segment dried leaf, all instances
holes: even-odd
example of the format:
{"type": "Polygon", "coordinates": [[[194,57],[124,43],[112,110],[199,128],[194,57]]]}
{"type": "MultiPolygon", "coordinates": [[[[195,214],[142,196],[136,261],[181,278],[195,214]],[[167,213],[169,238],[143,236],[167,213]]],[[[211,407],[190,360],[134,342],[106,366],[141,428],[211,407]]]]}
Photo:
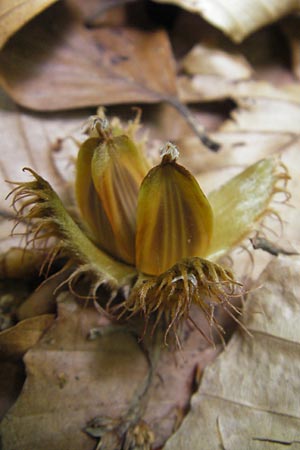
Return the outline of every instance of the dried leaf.
{"type": "Polygon", "coordinates": [[[287,132],[299,134],[299,127],[300,113],[299,104],[296,102],[268,98],[266,99],[262,97],[254,100],[250,98],[239,99],[239,108],[234,110],[231,115],[232,119],[227,121],[222,125],[221,130],[226,131],[241,130],[282,133],[287,132]]]}
{"type": "Polygon", "coordinates": [[[180,429],[167,443],[165,450],[193,450],[198,449],[209,450],[221,447],[232,450],[248,449],[253,450],[264,449],[269,450],[286,445],[296,449],[300,441],[300,420],[298,403],[300,359],[299,347],[300,337],[298,324],[300,319],[299,291],[300,257],[278,257],[268,267],[258,281],[260,288],[251,293],[247,301],[244,318],[244,323],[252,334],[252,338],[242,333],[236,334],[223,354],[205,371],[199,391],[193,398],[191,410],[180,429]]]}
{"type": "Polygon", "coordinates": [[[178,77],[178,88],[181,101],[186,102],[194,102],[220,100],[230,98],[238,102],[246,98],[257,99],[261,98],[266,99],[287,101],[300,103],[300,87],[298,83],[289,83],[282,87],[277,87],[266,81],[259,81],[249,80],[236,82],[232,79],[226,79],[213,75],[195,75],[191,77],[183,75],[178,77]]]}
{"type": "Polygon", "coordinates": [[[69,3],[72,7],[77,13],[80,18],[87,26],[94,27],[106,25],[113,26],[122,26],[126,24],[128,20],[128,11],[126,10],[126,6],[131,0],[121,0],[117,2],[109,0],[104,1],[94,0],[69,0],[69,3]]]}
{"type": "Polygon", "coordinates": [[[185,136],[178,141],[178,145],[181,149],[181,160],[183,165],[192,167],[193,173],[198,176],[198,180],[204,188],[205,192],[210,192],[218,188],[225,181],[221,173],[228,172],[227,178],[228,180],[242,169],[254,163],[260,159],[279,154],[295,142],[296,138],[288,133],[273,134],[266,132],[245,132],[237,130],[232,132],[220,131],[212,133],[213,138],[218,142],[222,142],[222,151],[217,154],[211,152],[207,152],[205,149],[194,136],[185,136]],[[213,170],[216,176],[211,175],[213,170]]]}
{"type": "Polygon", "coordinates": [[[289,67],[287,59],[288,50],[274,28],[269,28],[256,33],[244,43],[239,45],[230,43],[215,30],[208,28],[203,36],[197,37],[200,41],[183,59],[181,63],[183,70],[178,77],[179,94],[182,101],[195,102],[204,101],[221,100],[229,98],[235,100],[246,97],[276,98],[291,101],[299,101],[299,84],[295,82],[289,67]]]}
{"type": "Polygon", "coordinates": [[[267,5],[260,0],[228,0],[221,3],[216,0],[155,0],[164,3],[173,3],[189,11],[200,14],[209,22],[221,30],[231,38],[234,42],[241,42],[247,36],[263,26],[274,22],[284,16],[300,9],[300,5],[298,0],[287,0],[283,2],[280,0],[275,0],[269,1],[267,5]]]}
{"type": "Polygon", "coordinates": [[[196,45],[184,58],[182,62],[182,66],[185,72],[190,75],[200,74],[205,75],[213,75],[217,77],[221,77],[226,79],[235,80],[247,79],[251,77],[252,73],[252,69],[250,65],[242,55],[236,54],[230,54],[230,53],[202,43],[196,45]]]}
{"type": "MultiPolygon", "coordinates": [[[[25,359],[27,378],[21,396],[2,422],[1,431],[3,449],[28,450],[42,446],[44,450],[70,448],[85,450],[90,450],[95,447],[95,442],[83,432],[89,421],[97,417],[103,420],[118,419],[126,412],[133,398],[138,395],[147,375],[149,366],[146,356],[138,345],[135,337],[121,327],[112,326],[91,307],[81,308],[68,293],[60,295],[58,317],[51,329],[47,332],[37,345],[26,354],[25,359]],[[93,329],[95,338],[91,340],[87,338],[93,335],[93,329]]],[[[200,338],[198,333],[187,328],[185,334],[185,346],[177,361],[174,353],[165,349],[162,355],[149,392],[149,402],[142,418],[152,427],[155,434],[155,447],[163,444],[180,418],[180,411],[184,411],[187,406],[193,382],[195,366],[199,366],[199,371],[217,355],[217,349],[208,348],[207,343],[200,338]]]]}
{"type": "Polygon", "coordinates": [[[69,272],[62,271],[64,272],[55,275],[47,279],[35,290],[21,303],[17,310],[17,314],[18,320],[22,320],[41,315],[56,313],[56,300],[61,290],[59,288],[61,284],[65,281],[69,274],[69,272]]]}
{"type": "Polygon", "coordinates": [[[2,0],[0,7],[0,49],[9,38],[12,35],[27,22],[44,10],[46,8],[57,0],[24,0],[26,1],[18,0],[2,0]]]}
{"type": "MultiPolygon", "coordinates": [[[[70,203],[70,196],[68,183],[70,179],[69,174],[73,172],[72,155],[76,154],[78,150],[74,143],[66,142],[65,146],[70,152],[64,159],[60,157],[60,152],[55,152],[55,148],[59,139],[67,137],[68,133],[73,134],[81,126],[87,115],[85,111],[77,113],[66,113],[38,116],[24,111],[20,111],[17,106],[12,103],[4,93],[0,91],[0,133],[3,146],[0,157],[0,174],[2,181],[0,188],[1,201],[0,210],[0,252],[3,253],[11,248],[19,245],[20,237],[11,238],[10,234],[14,223],[11,219],[13,218],[13,212],[10,205],[11,199],[4,200],[12,188],[12,185],[4,181],[28,180],[28,175],[21,171],[25,165],[33,168],[48,178],[62,198],[70,203]]],[[[17,231],[21,232],[22,228],[17,231]]]]}
{"type": "Polygon", "coordinates": [[[12,360],[21,358],[28,350],[36,344],[45,332],[52,324],[54,319],[54,315],[49,314],[47,315],[43,315],[27,319],[20,322],[15,326],[1,332],[0,335],[0,359],[12,359],[12,360]]]}
{"type": "Polygon", "coordinates": [[[44,260],[44,255],[35,251],[31,249],[25,249],[17,247],[12,247],[4,253],[0,255],[0,280],[8,278],[11,279],[26,279],[31,278],[38,275],[42,264],[44,260]]]}
{"type": "Polygon", "coordinates": [[[71,16],[63,4],[58,4],[42,15],[18,33],[8,44],[0,55],[1,71],[4,88],[18,104],[34,109],[47,111],[96,105],[137,102],[159,102],[171,96],[176,96],[175,64],[167,34],[164,30],[150,31],[128,28],[104,28],[88,30],[71,16]]]}
{"type": "MultiPolygon", "coordinates": [[[[28,377],[22,395],[3,423],[4,448],[26,450],[34,448],[85,448],[89,450],[97,446],[95,442],[82,433],[88,419],[104,412],[109,414],[115,406],[113,394],[123,395],[128,404],[127,389],[134,389],[130,383],[141,375],[135,373],[136,367],[146,366],[144,357],[131,339],[124,341],[125,334],[120,332],[117,337],[101,337],[95,347],[86,342],[85,337],[89,329],[103,323],[95,311],[89,316],[89,324],[85,326],[86,315],[78,317],[73,322],[72,313],[68,310],[63,318],[61,314],[52,331],[47,333],[41,345],[30,351],[26,357],[28,377]],[[115,363],[111,364],[111,355],[115,348],[122,348],[121,356],[117,351],[115,363]],[[106,402],[99,410],[98,393],[106,402]],[[97,362],[104,347],[106,357],[97,362]],[[129,356],[124,365],[124,355],[127,351],[129,356]],[[64,342],[70,328],[70,340],[64,342]],[[134,371],[129,369],[134,359],[134,371]]],[[[244,82],[233,85],[229,76],[226,81],[207,76],[207,92],[203,92],[203,79],[191,94],[196,102],[202,99],[229,97],[238,100],[241,110],[237,110],[237,122],[225,126],[223,130],[215,135],[224,147],[218,155],[206,152],[188,136],[185,142],[186,160],[195,165],[192,170],[203,172],[200,181],[206,192],[218,186],[232,175],[264,156],[278,152],[284,153],[284,160],[288,165],[293,178],[291,185],[293,209],[285,207],[280,216],[289,223],[285,228],[285,236],[299,244],[299,166],[298,95],[296,83],[290,88],[296,90],[288,92],[270,85],[254,82],[244,82]],[[290,114],[290,122],[284,118],[290,114]]],[[[218,398],[212,396],[222,384],[209,375],[213,372],[231,381],[231,392],[239,391],[236,387],[242,386],[245,379],[251,389],[264,384],[255,378],[257,366],[252,369],[245,363],[257,354],[258,368],[264,360],[265,353],[258,353],[256,344],[243,356],[243,343],[236,351],[236,359],[226,366],[226,371],[212,369],[207,375],[212,381],[208,402],[203,398],[195,416],[193,403],[191,409],[191,420],[195,420],[196,429],[183,440],[182,448],[204,448],[217,428],[224,442],[217,441],[217,445],[206,445],[209,450],[221,446],[231,449],[252,448],[247,445],[257,444],[258,448],[274,448],[280,444],[252,440],[252,430],[262,432],[254,437],[265,439],[286,439],[285,443],[295,448],[299,445],[290,441],[293,418],[269,414],[260,410],[254,411],[240,404],[228,406],[228,401],[221,404],[218,398]],[[216,402],[218,411],[209,412],[210,416],[200,434],[197,427],[202,426],[202,406],[208,404],[209,411],[216,402]],[[286,426],[287,434],[274,434],[282,431],[282,423],[286,426]],[[240,383],[234,378],[238,374],[243,379],[240,383]],[[246,378],[248,374],[253,375],[251,379],[246,378]]],[[[83,113],[80,118],[65,116],[40,117],[14,111],[9,105],[8,111],[2,111],[4,144],[1,159],[2,165],[8,172],[5,178],[20,179],[19,173],[22,166],[35,164],[36,169],[64,192],[65,172],[72,172],[73,166],[68,159],[63,160],[62,178],[58,177],[49,150],[49,143],[54,143],[57,136],[64,137],[67,133],[66,128],[72,129],[75,122],[80,123],[87,114],[83,113]]],[[[200,340],[194,339],[192,344],[183,343],[184,350],[175,366],[173,353],[165,353],[155,381],[146,414],[147,422],[154,426],[156,437],[156,446],[161,445],[170,434],[175,424],[176,408],[179,404],[179,412],[187,410],[191,390],[192,376],[197,361],[203,361],[203,355],[198,349],[200,340]]],[[[274,348],[271,362],[282,357],[281,365],[290,370],[299,354],[291,355],[291,351],[282,352],[283,340],[275,340],[265,349],[274,348]]],[[[67,77],[79,74],[78,81],[83,72],[82,61],[76,52],[71,57],[73,73],[64,72],[67,77]]],[[[167,131],[181,138],[186,136],[171,122],[167,131]]],[[[91,83],[92,76],[97,70],[98,56],[89,67],[89,77],[87,83],[91,83]]],[[[35,97],[34,86],[27,77],[21,90],[30,87],[29,94],[35,97]]],[[[274,383],[268,392],[272,401],[278,394],[274,383]]],[[[295,440],[299,440],[299,416],[295,420],[295,440]]],[[[282,384],[281,396],[283,405],[289,393],[282,384]]],[[[181,441],[180,435],[176,435],[176,444],[173,440],[169,443],[177,449],[181,441]]],[[[53,92],[53,87],[47,91],[49,105],[53,92]]],[[[297,276],[290,280],[291,286],[297,286],[297,276]]],[[[261,334],[254,342],[260,344],[265,336],[261,334]]],[[[43,90],[49,79],[45,75],[45,85],[35,85],[43,90]]],[[[35,304],[31,311],[29,306],[29,315],[36,313],[35,304]]],[[[276,297],[274,309],[281,304],[276,297]]],[[[267,284],[267,289],[274,292],[274,287],[267,284]]],[[[63,95],[59,95],[61,104],[65,101],[63,95]]],[[[243,276],[250,274],[239,268],[243,276]]],[[[262,251],[256,250],[260,261],[262,251]]],[[[70,310],[77,312],[73,302],[70,310]]],[[[292,296],[288,293],[285,300],[289,301],[292,296]]],[[[82,46],[80,57],[87,47],[82,46]]],[[[207,350],[209,357],[214,353],[207,350]]],[[[64,86],[67,94],[69,86],[64,86]]],[[[160,65],[154,78],[161,69],[160,65]]],[[[278,383],[285,377],[284,373],[278,383]]],[[[23,69],[27,67],[23,61],[23,69]]]]}

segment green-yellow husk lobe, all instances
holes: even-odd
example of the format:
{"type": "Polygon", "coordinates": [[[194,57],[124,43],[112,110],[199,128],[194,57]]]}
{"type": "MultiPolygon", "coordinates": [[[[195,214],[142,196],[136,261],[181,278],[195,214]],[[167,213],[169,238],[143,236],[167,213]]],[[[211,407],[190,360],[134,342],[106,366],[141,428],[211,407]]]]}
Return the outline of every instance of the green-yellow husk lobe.
{"type": "Polygon", "coordinates": [[[34,243],[46,241],[50,238],[56,238],[55,251],[62,251],[67,254],[74,263],[78,265],[77,273],[88,272],[92,273],[102,282],[106,283],[115,289],[123,285],[127,285],[135,274],[134,269],[124,264],[117,262],[94,245],[82,231],[69,214],[63,205],[59,197],[48,182],[31,169],[25,169],[33,175],[34,180],[29,182],[17,183],[17,187],[12,191],[13,199],[13,204],[17,209],[17,220],[28,223],[29,232],[32,237],[31,239],[34,243]],[[26,197],[26,202],[18,204],[26,197]]]}
{"type": "MultiPolygon", "coordinates": [[[[95,189],[98,196],[98,200],[110,225],[114,238],[115,251],[110,254],[125,262],[131,264],[135,264],[135,242],[136,220],[136,212],[138,193],[141,183],[149,168],[147,162],[133,142],[127,135],[121,135],[108,140],[104,142],[95,149],[91,162],[92,180],[95,189]]],[[[108,236],[104,234],[102,239],[108,240],[108,236]]]]}
{"type": "Polygon", "coordinates": [[[261,221],[271,210],[269,205],[275,194],[282,192],[284,195],[288,195],[286,188],[286,183],[289,178],[287,170],[283,164],[277,159],[273,158],[269,158],[257,162],[229,181],[217,190],[209,194],[208,198],[213,209],[215,218],[213,235],[210,244],[207,255],[209,259],[216,260],[226,253],[249,235],[261,221]]]}
{"type": "Polygon", "coordinates": [[[136,140],[136,133],[140,126],[140,110],[137,111],[136,118],[124,127],[118,118],[107,121],[103,108],[99,108],[98,115],[90,117],[85,125],[85,132],[89,136],[80,148],[77,160],[76,173],[76,198],[83,219],[94,242],[102,249],[118,260],[134,265],[135,257],[136,206],[139,187],[144,177],[150,168],[148,162],[143,153],[144,140],[136,140]]]}
{"type": "Polygon", "coordinates": [[[80,210],[83,223],[86,224],[93,240],[100,248],[112,255],[117,255],[117,250],[114,235],[111,225],[96,191],[92,178],[92,171],[91,164],[94,153],[102,141],[98,138],[88,138],[81,146],[79,150],[76,165],[76,169],[75,192],[78,206],[80,210]]]}
{"type": "Polygon", "coordinates": [[[213,227],[213,214],[209,203],[194,177],[183,167],[175,162],[168,153],[163,159],[162,163],[151,170],[143,181],[139,192],[137,212],[136,259],[136,266],[139,271],[149,275],[158,275],[164,272],[177,262],[183,258],[197,256],[205,256],[210,243],[213,227]]]}
{"type": "Polygon", "coordinates": [[[230,303],[232,296],[242,296],[242,285],[236,281],[231,270],[205,259],[195,257],[183,259],[158,277],[141,277],[133,289],[129,298],[124,303],[124,310],[132,314],[143,314],[147,323],[152,321],[152,327],[156,327],[158,323],[165,322],[165,339],[171,330],[177,335],[177,331],[184,320],[190,319],[190,309],[192,304],[197,305],[203,312],[209,324],[222,333],[222,330],[214,318],[214,308],[220,304],[231,315],[239,311],[230,303]]]}

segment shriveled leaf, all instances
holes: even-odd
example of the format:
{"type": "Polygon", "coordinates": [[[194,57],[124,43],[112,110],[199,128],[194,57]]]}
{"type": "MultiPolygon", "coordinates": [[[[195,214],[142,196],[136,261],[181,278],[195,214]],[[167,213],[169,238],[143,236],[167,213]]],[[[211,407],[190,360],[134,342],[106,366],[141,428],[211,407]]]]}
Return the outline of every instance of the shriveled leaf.
{"type": "Polygon", "coordinates": [[[122,413],[138,385],[146,374],[147,363],[134,340],[126,333],[119,332],[94,340],[88,340],[89,331],[93,328],[97,328],[101,322],[100,316],[93,314],[94,310],[87,310],[80,315],[80,310],[72,300],[65,298],[60,307],[60,314],[55,325],[36,347],[26,355],[25,362],[29,370],[22,396],[14,408],[16,414],[11,410],[17,428],[10,428],[9,419],[2,424],[2,434],[4,446],[26,449],[39,447],[43,441],[43,448],[68,448],[72,439],[72,447],[91,450],[94,442],[82,431],[90,420],[101,414],[107,416],[107,408],[109,404],[112,419],[122,413]],[[116,392],[116,386],[121,375],[123,389],[116,392]],[[73,431],[69,429],[71,422],[73,431]]]}
{"type": "Polygon", "coordinates": [[[0,255],[0,280],[8,278],[11,279],[27,279],[34,276],[38,275],[45,256],[43,253],[36,252],[31,249],[25,249],[17,247],[12,247],[4,253],[0,255]]]}
{"type": "Polygon", "coordinates": [[[184,136],[178,141],[178,145],[181,149],[181,160],[184,166],[190,166],[194,174],[196,174],[199,182],[206,192],[210,192],[217,189],[220,185],[226,181],[223,177],[223,173],[227,172],[227,179],[237,174],[248,166],[255,163],[260,159],[279,154],[295,142],[295,137],[287,133],[274,134],[266,132],[245,132],[237,130],[232,132],[220,131],[212,133],[214,140],[222,143],[222,151],[217,154],[211,152],[207,152],[195,136],[184,136]],[[215,176],[211,173],[214,172],[215,176]]]}
{"type": "MultiPolygon", "coordinates": [[[[73,449],[92,450],[97,442],[83,432],[90,420],[98,418],[99,423],[109,423],[127,413],[134,400],[139,397],[148,373],[149,364],[135,337],[120,327],[113,327],[91,307],[81,308],[69,294],[63,294],[60,298],[58,319],[37,345],[26,354],[25,359],[27,377],[22,393],[17,402],[4,419],[1,426],[1,432],[3,449],[28,450],[42,446],[46,450],[72,447],[73,449]]],[[[178,422],[188,404],[196,366],[200,372],[205,365],[215,357],[219,350],[209,347],[205,341],[200,339],[197,331],[193,332],[187,328],[184,336],[185,346],[179,356],[181,362],[177,362],[173,352],[165,349],[158,364],[156,376],[153,378],[149,393],[149,403],[143,411],[143,419],[151,428],[155,435],[155,448],[163,444],[178,422]]]]}
{"type": "Polygon", "coordinates": [[[234,42],[241,42],[247,36],[261,27],[274,22],[284,16],[300,9],[300,5],[298,0],[287,0],[283,2],[280,0],[273,0],[266,3],[260,0],[224,0],[221,5],[218,0],[155,0],[164,3],[173,3],[189,11],[201,14],[205,19],[228,35],[234,42]]]}
{"type": "Polygon", "coordinates": [[[131,0],[121,0],[115,3],[110,0],[101,1],[95,0],[71,0],[72,8],[76,8],[77,12],[81,19],[87,26],[91,26],[93,27],[106,25],[113,26],[121,26],[125,25],[128,19],[127,14],[126,6],[131,0]]]}
{"type": "Polygon", "coordinates": [[[242,55],[231,54],[215,47],[210,47],[209,45],[201,44],[197,44],[184,58],[182,62],[182,66],[185,72],[191,75],[199,74],[200,73],[204,75],[212,75],[232,80],[238,80],[251,78],[252,70],[250,65],[242,55]]]}
{"type": "MultiPolygon", "coordinates": [[[[73,113],[65,113],[39,116],[20,110],[15,106],[2,91],[0,97],[0,130],[2,145],[0,160],[0,173],[2,181],[0,185],[1,202],[0,217],[0,250],[2,254],[14,246],[18,246],[20,239],[17,235],[13,240],[10,235],[14,223],[13,219],[14,213],[11,207],[11,198],[5,199],[13,186],[4,180],[14,181],[29,180],[28,174],[21,172],[24,166],[30,166],[49,179],[62,198],[70,202],[69,182],[70,178],[69,173],[73,172],[72,163],[72,157],[78,152],[74,143],[66,142],[65,147],[70,150],[66,157],[61,158],[59,148],[56,151],[57,140],[63,138],[79,129],[81,125],[87,116],[87,112],[73,113]]],[[[22,231],[21,226],[18,231],[22,231]]]]}
{"type": "Polygon", "coordinates": [[[298,281],[300,273],[300,257],[279,257],[270,264],[258,281],[259,288],[251,293],[247,301],[244,319],[244,323],[252,334],[252,338],[242,333],[237,333],[228,346],[226,351],[205,371],[198,393],[193,397],[191,410],[180,429],[167,443],[165,450],[197,449],[206,450],[222,447],[236,450],[246,448],[250,450],[264,449],[269,450],[287,445],[292,448],[298,448],[300,439],[300,420],[298,402],[300,361],[299,344],[300,337],[298,324],[300,317],[299,298],[300,294],[298,281]]]}
{"type": "Polygon", "coordinates": [[[61,284],[65,281],[68,276],[66,272],[62,272],[51,277],[47,279],[22,302],[18,308],[16,313],[18,320],[22,321],[22,320],[41,315],[52,314],[56,312],[56,300],[61,290],[59,288],[61,284]]]}
{"type": "Polygon", "coordinates": [[[34,109],[47,111],[96,105],[137,102],[159,102],[167,97],[176,96],[175,66],[167,34],[164,30],[150,31],[128,28],[104,28],[88,30],[70,14],[64,5],[59,4],[49,10],[18,33],[9,43],[0,55],[1,71],[4,88],[18,104],[34,109]]]}
{"type": "Polygon", "coordinates": [[[12,35],[27,22],[44,10],[46,8],[57,0],[28,0],[24,1],[20,0],[2,0],[0,7],[0,49],[9,38],[12,35]]]}
{"type": "Polygon", "coordinates": [[[191,77],[183,75],[179,76],[178,83],[179,95],[182,101],[191,102],[221,100],[230,98],[240,103],[244,98],[259,99],[266,99],[300,103],[300,86],[296,83],[292,83],[288,84],[283,87],[277,87],[265,81],[259,81],[249,80],[236,82],[234,79],[225,79],[215,75],[207,75],[195,75],[191,77]]]}
{"type": "Polygon", "coordinates": [[[288,49],[284,46],[275,29],[269,28],[256,33],[244,43],[239,45],[231,43],[224,37],[216,30],[209,28],[197,38],[201,41],[185,56],[181,62],[183,70],[178,76],[178,85],[180,98],[184,102],[193,102],[231,99],[235,101],[245,97],[258,98],[258,97],[280,99],[290,101],[299,101],[299,85],[295,81],[288,65],[287,56],[288,49]]]}
{"type": "Polygon", "coordinates": [[[54,315],[49,314],[27,319],[20,322],[15,326],[1,332],[0,335],[0,359],[12,360],[19,359],[32,347],[37,343],[42,336],[52,324],[54,319],[54,315]]]}
{"type": "Polygon", "coordinates": [[[239,101],[239,108],[233,111],[231,115],[233,120],[225,121],[220,130],[224,131],[243,130],[253,131],[274,132],[278,133],[287,132],[299,134],[300,107],[298,103],[290,101],[267,98],[269,99],[261,98],[253,100],[250,98],[246,98],[239,101]]]}

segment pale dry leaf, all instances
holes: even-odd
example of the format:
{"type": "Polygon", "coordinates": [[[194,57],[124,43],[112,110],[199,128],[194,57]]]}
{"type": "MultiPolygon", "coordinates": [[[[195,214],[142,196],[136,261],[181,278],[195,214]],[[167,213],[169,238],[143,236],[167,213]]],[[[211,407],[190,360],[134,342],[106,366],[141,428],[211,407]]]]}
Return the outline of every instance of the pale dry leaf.
{"type": "Polygon", "coordinates": [[[200,43],[191,49],[187,55],[182,59],[182,67],[185,72],[190,75],[200,74],[205,75],[212,75],[226,79],[235,80],[247,79],[251,77],[253,71],[250,65],[242,55],[238,54],[233,54],[211,46],[200,43]]]}
{"type": "Polygon", "coordinates": [[[247,97],[249,98],[242,98],[238,100],[238,108],[232,111],[230,120],[225,121],[221,127],[221,131],[233,131],[235,130],[278,133],[285,133],[287,132],[299,135],[300,131],[300,109],[296,98],[295,102],[283,100],[275,98],[265,98],[261,97],[255,98],[247,97]]]}
{"type": "MultiPolygon", "coordinates": [[[[2,181],[0,188],[1,201],[0,206],[0,253],[4,252],[13,246],[18,246],[20,238],[9,238],[14,223],[11,219],[14,215],[10,198],[4,200],[14,186],[4,180],[14,181],[29,180],[28,174],[22,172],[23,167],[30,167],[49,179],[57,191],[64,199],[68,198],[67,173],[73,170],[74,165],[71,158],[61,159],[57,156],[54,164],[54,154],[58,155],[57,144],[57,140],[75,134],[90,113],[85,111],[70,113],[50,114],[41,116],[21,110],[9,99],[5,93],[0,92],[0,131],[2,146],[0,160],[0,174],[2,181]],[[65,178],[61,176],[65,173],[65,178]]],[[[76,145],[69,140],[65,146],[76,151],[76,145]]]]}
{"type": "Polygon", "coordinates": [[[300,292],[298,280],[300,273],[300,257],[279,257],[272,261],[258,281],[258,288],[250,294],[245,308],[244,323],[252,334],[252,338],[242,333],[237,333],[223,353],[205,372],[198,392],[192,399],[191,410],[180,429],[167,443],[165,450],[208,450],[220,448],[235,450],[245,449],[249,450],[272,449],[285,445],[295,449],[300,447],[300,420],[298,396],[299,390],[300,353],[299,348],[300,337],[298,324],[300,319],[300,292]]]}
{"type": "Polygon", "coordinates": [[[16,102],[31,109],[48,111],[109,104],[145,102],[154,103],[176,96],[176,88],[175,65],[167,33],[163,30],[143,30],[121,27],[116,28],[106,27],[88,30],[71,15],[64,4],[57,4],[14,36],[0,55],[2,83],[4,88],[16,102]]]}
{"type": "MultiPolygon", "coordinates": [[[[78,450],[93,450],[96,443],[83,432],[89,421],[97,417],[116,420],[126,413],[134,396],[138,394],[148,372],[149,365],[146,356],[137,343],[137,339],[119,326],[112,326],[91,307],[80,307],[70,294],[64,293],[60,295],[58,317],[51,329],[45,334],[38,344],[25,355],[27,378],[21,395],[16,403],[3,420],[1,430],[3,449],[28,450],[42,446],[45,450],[70,448],[78,450]],[[95,338],[92,340],[87,339],[93,329],[95,338]]],[[[196,330],[192,331],[187,328],[185,332],[183,352],[176,354],[164,348],[149,393],[149,401],[142,417],[155,433],[155,447],[162,445],[169,436],[188,406],[196,368],[201,371],[218,354],[219,348],[211,348],[196,330]]],[[[196,310],[196,317],[203,321],[196,310]]]]}
{"type": "Polygon", "coordinates": [[[234,100],[245,97],[262,97],[284,99],[292,101],[299,101],[299,83],[296,83],[290,69],[288,59],[289,49],[284,40],[273,28],[262,30],[249,38],[245,43],[239,45],[235,44],[229,45],[225,37],[221,40],[218,31],[213,32],[209,27],[207,36],[200,36],[200,41],[183,59],[180,63],[183,69],[178,77],[179,96],[183,102],[192,102],[222,100],[230,98],[234,100]]]}
{"type": "Polygon", "coordinates": [[[2,0],[0,4],[0,49],[12,35],[20,28],[26,23],[41,12],[52,4],[58,0],[2,0]]]}
{"type": "Polygon", "coordinates": [[[198,13],[213,25],[220,29],[231,38],[234,42],[241,42],[244,38],[258,29],[266,25],[274,22],[286,15],[300,9],[300,5],[299,0],[288,0],[284,1],[278,0],[267,1],[263,0],[224,0],[221,2],[217,0],[155,0],[164,3],[170,3],[175,4],[194,13],[198,13]]]}
{"type": "Polygon", "coordinates": [[[100,1],[98,0],[68,0],[68,4],[75,10],[82,21],[89,26],[93,27],[106,25],[113,26],[121,26],[125,25],[128,20],[128,16],[126,8],[126,4],[128,4],[131,0],[119,0],[117,3],[113,0],[100,1]]]}
{"type": "Polygon", "coordinates": [[[59,287],[66,279],[68,275],[64,270],[63,272],[55,275],[47,279],[35,290],[25,299],[18,308],[16,313],[18,320],[22,320],[38,316],[57,312],[56,311],[56,300],[61,290],[59,287]]]}
{"type": "Polygon", "coordinates": [[[184,166],[188,166],[191,171],[201,180],[205,180],[205,188],[206,192],[218,188],[223,181],[220,177],[223,171],[227,170],[235,174],[239,172],[260,159],[280,154],[295,143],[296,138],[289,133],[279,133],[247,132],[236,130],[234,131],[216,131],[211,134],[216,142],[222,143],[222,151],[217,154],[206,151],[203,145],[192,135],[182,137],[176,142],[181,151],[181,161],[184,166]],[[210,172],[215,172],[215,176],[210,172]]]}
{"type": "Polygon", "coordinates": [[[95,441],[82,431],[90,420],[100,415],[107,417],[108,407],[112,418],[118,417],[124,412],[139,383],[142,382],[147,373],[147,361],[133,338],[120,330],[94,340],[88,340],[89,330],[100,327],[102,317],[92,309],[81,310],[68,294],[61,300],[59,314],[55,324],[44,336],[38,345],[26,354],[25,361],[27,368],[27,376],[22,395],[3,421],[1,427],[2,442],[3,448],[28,450],[33,448],[56,449],[74,448],[91,450],[95,445],[95,441]],[[122,389],[117,388],[122,381],[122,389]]]}
{"type": "Polygon", "coordinates": [[[52,324],[54,320],[54,315],[48,314],[23,320],[14,326],[0,333],[0,360],[13,360],[22,358],[25,353],[38,342],[41,337],[52,324]]]}
{"type": "MultiPolygon", "coordinates": [[[[241,107],[233,110],[230,114],[232,118],[224,121],[217,131],[211,133],[212,139],[222,144],[222,151],[216,154],[208,153],[203,146],[194,136],[186,134],[175,141],[181,152],[181,161],[186,166],[197,176],[199,182],[207,192],[215,189],[248,166],[263,158],[270,156],[279,156],[285,162],[291,175],[292,180],[290,184],[292,199],[296,198],[296,206],[298,202],[297,174],[300,131],[299,122],[299,106],[297,102],[292,102],[280,99],[264,98],[247,98],[239,100],[241,107]]],[[[194,118],[197,122],[197,112],[194,118]]]]}
{"type": "Polygon", "coordinates": [[[266,81],[257,81],[252,79],[239,81],[234,81],[234,79],[227,79],[214,75],[203,75],[198,74],[191,76],[182,75],[178,76],[178,86],[179,96],[182,102],[198,102],[231,99],[235,101],[245,98],[254,98],[275,99],[299,103],[300,101],[300,87],[299,83],[290,83],[281,87],[277,87],[266,81]]]}

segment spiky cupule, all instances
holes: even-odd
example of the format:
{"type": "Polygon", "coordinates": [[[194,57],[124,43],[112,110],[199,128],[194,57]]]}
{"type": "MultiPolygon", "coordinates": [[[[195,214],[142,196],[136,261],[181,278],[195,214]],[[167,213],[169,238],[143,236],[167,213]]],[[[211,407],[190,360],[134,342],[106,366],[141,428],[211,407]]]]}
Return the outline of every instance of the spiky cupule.
{"type": "Polygon", "coordinates": [[[96,292],[98,287],[104,283],[110,286],[111,289],[116,290],[120,287],[130,284],[131,280],[135,275],[135,270],[131,267],[116,261],[93,244],[82,231],[67,211],[58,196],[49,183],[30,168],[25,168],[22,170],[30,172],[35,180],[29,182],[15,183],[16,187],[11,192],[12,200],[12,204],[17,214],[17,223],[24,222],[27,226],[26,238],[28,243],[36,244],[40,242],[46,243],[51,238],[56,238],[55,244],[52,244],[52,252],[49,257],[51,261],[59,252],[63,252],[78,267],[70,277],[68,281],[71,282],[82,273],[91,273],[95,279],[92,289],[93,296],[96,292]]]}
{"type": "MultiPolygon", "coordinates": [[[[220,304],[231,316],[233,312],[240,313],[231,302],[232,297],[242,296],[243,292],[242,285],[236,281],[232,272],[220,265],[199,257],[184,259],[159,276],[150,278],[141,277],[131,292],[131,296],[123,303],[124,311],[132,315],[143,314],[147,323],[152,320],[153,331],[159,323],[165,323],[165,341],[172,330],[178,342],[178,336],[177,332],[184,320],[189,320],[194,323],[190,313],[192,303],[197,305],[203,312],[210,326],[215,327],[218,333],[223,333],[223,329],[217,322],[214,316],[214,308],[220,304]]],[[[204,334],[203,330],[198,331],[204,334]]]]}
{"type": "Polygon", "coordinates": [[[256,220],[255,223],[260,225],[263,224],[264,219],[275,217],[282,225],[282,220],[274,204],[288,204],[291,197],[291,194],[287,186],[291,178],[287,167],[282,161],[278,160],[274,160],[273,177],[273,185],[269,200],[269,204],[266,208],[256,220]]]}

